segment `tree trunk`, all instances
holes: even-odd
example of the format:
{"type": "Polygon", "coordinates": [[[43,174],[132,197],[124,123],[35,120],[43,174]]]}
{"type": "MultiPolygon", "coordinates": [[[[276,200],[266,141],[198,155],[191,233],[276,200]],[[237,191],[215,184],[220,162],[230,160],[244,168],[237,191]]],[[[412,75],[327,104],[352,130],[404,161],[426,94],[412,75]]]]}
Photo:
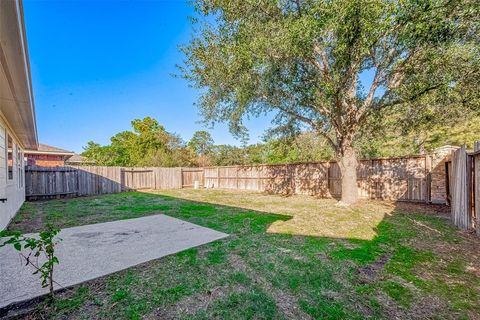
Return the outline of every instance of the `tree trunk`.
{"type": "Polygon", "coordinates": [[[341,178],[341,198],[340,205],[350,205],[355,203],[358,199],[357,176],[357,158],[356,153],[353,148],[349,146],[337,153],[337,160],[340,168],[341,178]]]}

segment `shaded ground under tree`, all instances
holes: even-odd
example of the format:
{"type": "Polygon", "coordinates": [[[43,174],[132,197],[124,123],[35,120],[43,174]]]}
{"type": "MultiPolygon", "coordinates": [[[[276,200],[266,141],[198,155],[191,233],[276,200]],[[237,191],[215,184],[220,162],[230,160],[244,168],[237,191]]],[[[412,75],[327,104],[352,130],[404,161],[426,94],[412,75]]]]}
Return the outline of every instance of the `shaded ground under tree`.
{"type": "Polygon", "coordinates": [[[363,202],[351,208],[335,208],[335,200],[299,196],[285,197],[254,193],[182,189],[153,194],[143,193],[127,193],[85,198],[26,203],[10,228],[26,231],[38,231],[49,221],[63,227],[130,218],[162,213],[231,234],[226,239],[147,263],[73,288],[60,294],[54,306],[36,305],[28,313],[28,318],[139,318],[248,319],[253,317],[266,319],[313,318],[341,319],[346,318],[429,318],[434,316],[442,318],[475,318],[480,316],[479,298],[480,290],[480,259],[478,251],[479,238],[460,232],[451,226],[442,207],[410,204],[378,202],[363,202]]]}

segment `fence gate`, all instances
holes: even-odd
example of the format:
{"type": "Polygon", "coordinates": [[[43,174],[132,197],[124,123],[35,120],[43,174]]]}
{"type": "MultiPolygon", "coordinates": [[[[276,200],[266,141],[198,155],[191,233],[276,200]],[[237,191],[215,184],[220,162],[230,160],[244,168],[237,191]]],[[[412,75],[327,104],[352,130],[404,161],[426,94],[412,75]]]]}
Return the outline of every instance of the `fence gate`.
{"type": "Polygon", "coordinates": [[[121,171],[122,185],[124,190],[130,190],[151,189],[155,189],[155,178],[154,174],[153,169],[149,169],[124,169],[121,171]]]}
{"type": "Polygon", "coordinates": [[[203,168],[199,168],[185,169],[182,168],[182,172],[181,170],[182,176],[182,188],[194,187],[195,180],[199,182],[200,186],[204,186],[204,170],[203,168]]]}

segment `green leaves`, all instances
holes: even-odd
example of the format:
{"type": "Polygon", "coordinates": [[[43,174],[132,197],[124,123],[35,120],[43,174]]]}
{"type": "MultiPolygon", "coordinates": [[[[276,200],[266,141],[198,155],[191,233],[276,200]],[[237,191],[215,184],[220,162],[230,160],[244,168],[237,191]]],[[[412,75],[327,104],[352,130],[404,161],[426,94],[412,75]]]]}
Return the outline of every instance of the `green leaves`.
{"type": "MultiPolygon", "coordinates": [[[[53,271],[54,265],[59,263],[58,258],[54,255],[55,251],[55,245],[62,239],[54,239],[61,230],[47,223],[46,230],[40,232],[38,238],[32,237],[27,237],[18,232],[8,232],[8,237],[10,237],[0,245],[0,247],[8,245],[12,245],[16,250],[20,252],[20,256],[25,260],[25,265],[31,265],[34,269],[33,275],[40,274],[41,283],[42,287],[50,287],[50,294],[53,294],[53,271]],[[46,260],[40,267],[38,264],[38,259],[31,259],[32,255],[34,258],[38,258],[43,254],[46,260]],[[22,252],[22,244],[24,249],[30,249],[29,254],[22,252]]],[[[7,235],[4,231],[0,232],[0,236],[7,235]]]]}
{"type": "Polygon", "coordinates": [[[157,120],[150,117],[146,117],[143,119],[135,119],[131,122],[133,131],[124,131],[119,133],[112,137],[110,145],[102,146],[93,142],[88,143],[82,155],[89,159],[95,160],[97,165],[118,166],[161,166],[166,167],[187,165],[189,161],[189,155],[184,148],[184,144],[180,137],[174,134],[167,132],[163,126],[159,124],[157,120]]]}
{"type": "Polygon", "coordinates": [[[211,153],[213,148],[214,142],[209,132],[205,131],[196,131],[191,139],[188,143],[187,146],[191,149],[198,155],[207,155],[211,153]]]}
{"type": "Polygon", "coordinates": [[[182,48],[187,58],[181,72],[195,87],[203,89],[203,95],[199,102],[199,108],[206,123],[227,122],[233,134],[244,136],[246,129],[242,122],[250,116],[261,116],[268,112],[277,114],[272,123],[273,128],[295,127],[299,130],[311,129],[324,137],[336,151],[355,140],[369,129],[376,114],[387,114],[396,106],[412,124],[432,122],[422,116],[424,105],[437,107],[454,119],[450,111],[472,105],[479,109],[478,77],[480,76],[478,4],[471,0],[369,1],[354,0],[322,1],[244,1],[196,0],[195,6],[199,15],[195,18],[199,27],[189,45],[182,48]],[[372,84],[364,79],[370,75],[373,79],[372,84]]]}

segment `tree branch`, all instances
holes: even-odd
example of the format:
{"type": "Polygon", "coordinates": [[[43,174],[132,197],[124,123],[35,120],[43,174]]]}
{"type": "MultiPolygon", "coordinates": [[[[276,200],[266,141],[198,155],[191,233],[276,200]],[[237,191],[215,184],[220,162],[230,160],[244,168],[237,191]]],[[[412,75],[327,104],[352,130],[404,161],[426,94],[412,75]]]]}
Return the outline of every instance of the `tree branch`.
{"type": "Polygon", "coordinates": [[[325,138],[330,146],[331,146],[334,151],[336,151],[337,147],[337,145],[328,134],[328,133],[322,130],[318,130],[315,132],[317,132],[325,138]]]}
{"type": "Polygon", "coordinates": [[[393,62],[396,55],[398,56],[397,48],[392,47],[382,63],[376,64],[376,68],[377,67],[373,81],[368,93],[362,105],[359,109],[357,115],[357,122],[361,119],[366,112],[367,109],[371,107],[376,91],[381,83],[384,71],[390,67],[393,62]]]}
{"type": "Polygon", "coordinates": [[[330,80],[332,79],[330,71],[330,67],[326,53],[317,45],[319,44],[314,44],[314,45],[313,49],[315,54],[317,54],[320,58],[322,62],[321,66],[320,67],[322,68],[323,72],[330,80]]]}
{"type": "Polygon", "coordinates": [[[277,105],[276,108],[292,117],[305,123],[309,125],[317,132],[326,138],[328,143],[335,149],[336,148],[336,144],[334,142],[324,129],[319,126],[315,121],[309,118],[299,114],[281,106],[277,105]]]}
{"type": "Polygon", "coordinates": [[[442,86],[442,84],[441,83],[437,83],[437,84],[429,86],[425,88],[411,96],[406,98],[401,99],[385,104],[379,106],[383,108],[388,107],[408,102],[412,102],[418,99],[424,95],[442,86]]]}

